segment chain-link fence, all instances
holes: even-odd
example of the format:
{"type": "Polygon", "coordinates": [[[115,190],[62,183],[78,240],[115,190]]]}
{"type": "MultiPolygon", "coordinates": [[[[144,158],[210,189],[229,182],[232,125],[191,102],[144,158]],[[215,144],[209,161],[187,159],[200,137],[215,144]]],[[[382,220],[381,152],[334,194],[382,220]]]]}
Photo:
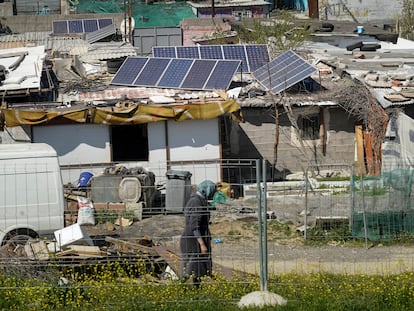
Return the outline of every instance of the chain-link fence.
{"type": "MultiPolygon", "coordinates": [[[[400,242],[402,238],[411,237],[412,169],[388,171],[377,177],[355,176],[352,164],[313,165],[293,179],[275,182],[267,179],[268,164],[255,160],[229,160],[218,163],[198,163],[172,164],[162,172],[161,167],[154,170],[141,167],[112,166],[99,169],[72,167],[73,172],[66,171],[66,181],[63,188],[64,216],[61,227],[52,228],[46,238],[37,236],[45,224],[40,218],[50,214],[50,209],[33,211],[29,198],[41,205],[54,196],[35,196],[38,187],[51,188],[51,168],[46,174],[49,179],[11,178],[5,176],[28,169],[23,167],[1,172],[4,189],[15,188],[32,194],[28,196],[5,190],[2,194],[2,202],[9,204],[2,211],[0,223],[5,238],[0,254],[5,275],[43,281],[44,291],[70,291],[72,296],[77,291],[91,293],[92,283],[77,285],[82,276],[101,276],[114,268],[112,275],[120,283],[134,278],[133,286],[148,289],[159,283],[184,288],[189,285],[181,280],[182,255],[179,243],[185,226],[184,206],[201,180],[210,179],[217,185],[218,192],[210,201],[211,258],[214,278],[205,282],[218,285],[223,279],[228,286],[238,286],[246,292],[264,286],[262,278],[288,273],[304,273],[315,272],[384,274],[405,272],[413,269],[413,250],[400,242]],[[37,220],[38,228],[30,224],[30,219],[37,220]],[[14,219],[14,223],[7,226],[5,219],[14,219]],[[21,202],[18,208],[13,206],[12,201],[21,202]],[[391,244],[380,247],[379,242],[391,244]]],[[[10,289],[23,289],[25,282],[0,286],[4,295],[11,295],[10,289]]],[[[235,302],[240,296],[222,297],[222,301],[235,302]]],[[[40,176],[45,167],[40,164],[34,174],[40,176]]],[[[115,307],[104,300],[103,310],[115,307]]],[[[184,298],[171,294],[170,301],[177,301],[184,298]]]]}

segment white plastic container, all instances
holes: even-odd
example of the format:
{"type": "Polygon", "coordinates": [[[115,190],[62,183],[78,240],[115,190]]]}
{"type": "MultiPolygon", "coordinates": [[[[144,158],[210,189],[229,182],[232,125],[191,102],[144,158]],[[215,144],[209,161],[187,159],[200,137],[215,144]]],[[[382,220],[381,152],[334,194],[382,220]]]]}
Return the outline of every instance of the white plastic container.
{"type": "Polygon", "coordinates": [[[88,245],[92,246],[94,245],[92,240],[83,228],[77,223],[56,231],[54,233],[57,244],[60,248],[64,248],[64,247],[72,244],[83,245],[88,245]]]}

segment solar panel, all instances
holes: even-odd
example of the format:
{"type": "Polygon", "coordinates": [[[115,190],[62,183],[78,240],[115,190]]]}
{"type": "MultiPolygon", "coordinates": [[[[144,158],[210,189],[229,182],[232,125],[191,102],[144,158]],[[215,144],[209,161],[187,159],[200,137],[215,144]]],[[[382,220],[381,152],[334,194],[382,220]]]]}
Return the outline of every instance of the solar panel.
{"type": "Polygon", "coordinates": [[[318,70],[313,66],[304,60],[293,51],[290,50],[283,53],[266,65],[261,67],[252,73],[253,75],[262,85],[275,94],[279,93],[308,77],[318,70]]]}
{"type": "Polygon", "coordinates": [[[112,19],[108,18],[104,19],[98,19],[98,22],[99,28],[102,28],[107,26],[113,23],[112,19]]]}
{"type": "Polygon", "coordinates": [[[98,20],[94,19],[90,19],[88,20],[84,20],[84,28],[85,32],[93,32],[99,30],[98,24],[98,20]]]}
{"type": "Polygon", "coordinates": [[[112,84],[129,85],[133,85],[134,82],[137,76],[141,71],[145,64],[146,64],[147,60],[146,58],[142,58],[128,57],[123,63],[113,78],[111,82],[112,84]]]}
{"type": "Polygon", "coordinates": [[[206,46],[201,46],[199,47],[200,53],[200,58],[203,59],[222,59],[224,58],[223,55],[222,47],[219,45],[204,45],[206,46]]]}
{"type": "Polygon", "coordinates": [[[249,71],[250,72],[252,72],[256,70],[269,62],[269,55],[268,50],[266,45],[246,45],[246,53],[248,61],[249,71]]]}
{"type": "Polygon", "coordinates": [[[58,34],[64,34],[68,33],[68,26],[67,21],[54,21],[53,24],[53,33],[58,34]]]}
{"type": "Polygon", "coordinates": [[[180,58],[187,58],[191,59],[192,58],[196,59],[200,58],[198,47],[199,46],[179,46],[181,47],[176,47],[177,57],[180,58]]]}
{"type": "Polygon", "coordinates": [[[161,78],[158,85],[160,87],[179,88],[183,79],[184,79],[187,73],[193,62],[193,60],[189,59],[172,59],[168,67],[161,78]]]}
{"type": "Polygon", "coordinates": [[[104,19],[85,19],[69,20],[65,20],[53,21],[53,34],[62,34],[83,33],[89,33],[97,31],[106,27],[114,23],[109,17],[104,19]]]}
{"type": "Polygon", "coordinates": [[[169,57],[201,59],[215,59],[240,60],[242,65],[239,69],[239,71],[246,72],[252,72],[269,62],[269,55],[267,45],[261,44],[257,45],[209,45],[187,46],[165,47],[153,47],[153,57],[169,57]]]}
{"type": "Polygon", "coordinates": [[[84,31],[83,25],[83,21],[81,20],[70,20],[68,21],[69,29],[69,33],[83,33],[84,31]]]}
{"type": "Polygon", "coordinates": [[[157,48],[153,47],[153,56],[156,57],[166,57],[173,58],[177,57],[175,47],[161,47],[157,48]]]}
{"type": "Polygon", "coordinates": [[[227,89],[232,81],[232,74],[231,76],[227,73],[231,72],[235,73],[240,65],[240,63],[236,61],[219,61],[211,74],[207,83],[205,86],[206,89],[227,89]],[[226,86],[227,87],[223,87],[223,85],[226,86]]]}
{"type": "Polygon", "coordinates": [[[213,69],[217,62],[208,60],[195,60],[192,66],[182,84],[180,88],[189,89],[203,89],[213,69]]]}
{"type": "Polygon", "coordinates": [[[227,89],[231,82],[234,74],[240,65],[240,61],[228,60],[209,60],[191,59],[169,58],[128,57],[124,62],[112,79],[111,84],[121,85],[136,86],[168,87],[173,88],[206,90],[221,89],[227,89]]]}
{"type": "Polygon", "coordinates": [[[170,61],[170,59],[158,58],[150,58],[146,64],[145,66],[145,70],[144,70],[138,75],[136,81],[135,79],[134,85],[147,86],[152,86],[157,85],[157,82],[161,76],[170,61]]]}
{"type": "Polygon", "coordinates": [[[230,59],[241,60],[241,71],[244,72],[249,72],[247,58],[245,50],[245,47],[242,45],[224,45],[223,48],[224,59],[230,59]]]}

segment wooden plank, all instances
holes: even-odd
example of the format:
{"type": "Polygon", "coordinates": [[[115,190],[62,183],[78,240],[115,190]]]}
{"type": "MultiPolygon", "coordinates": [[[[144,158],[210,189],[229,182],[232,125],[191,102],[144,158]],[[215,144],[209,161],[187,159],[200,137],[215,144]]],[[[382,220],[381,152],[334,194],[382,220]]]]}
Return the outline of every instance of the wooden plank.
{"type": "Polygon", "coordinates": [[[107,253],[103,251],[97,246],[93,246],[77,245],[69,245],[68,248],[74,251],[78,254],[82,254],[98,256],[100,257],[108,255],[107,254],[107,253]]]}
{"type": "Polygon", "coordinates": [[[105,239],[106,242],[110,242],[111,243],[116,244],[130,248],[136,250],[138,250],[146,254],[154,255],[158,255],[158,254],[154,249],[153,247],[150,247],[142,245],[141,244],[129,241],[117,239],[112,237],[106,236],[105,239]]]}
{"type": "Polygon", "coordinates": [[[364,157],[363,131],[362,126],[362,125],[357,125],[355,126],[356,144],[357,166],[354,172],[358,175],[366,175],[366,171],[364,157]]]}
{"type": "Polygon", "coordinates": [[[178,255],[172,250],[169,248],[162,246],[153,246],[153,247],[161,258],[163,258],[165,261],[170,267],[174,272],[176,275],[181,277],[181,273],[182,257],[178,255]]]}
{"type": "Polygon", "coordinates": [[[55,255],[56,257],[60,257],[68,255],[75,255],[77,254],[75,250],[69,249],[62,251],[56,253],[55,255]]]}
{"type": "Polygon", "coordinates": [[[25,245],[24,247],[27,257],[31,259],[42,260],[48,260],[49,258],[49,251],[45,241],[37,241],[31,242],[33,241],[28,241],[25,245]]]}

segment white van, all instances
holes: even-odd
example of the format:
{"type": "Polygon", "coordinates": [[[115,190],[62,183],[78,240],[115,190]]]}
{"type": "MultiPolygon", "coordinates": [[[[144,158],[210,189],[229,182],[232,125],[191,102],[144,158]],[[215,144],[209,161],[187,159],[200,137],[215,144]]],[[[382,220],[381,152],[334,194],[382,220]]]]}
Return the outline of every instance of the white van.
{"type": "Polygon", "coordinates": [[[46,235],[53,235],[54,231],[64,227],[64,192],[59,163],[56,151],[50,145],[43,143],[21,143],[19,144],[0,144],[0,244],[12,243],[23,243],[30,237],[34,238],[46,235]]]}

